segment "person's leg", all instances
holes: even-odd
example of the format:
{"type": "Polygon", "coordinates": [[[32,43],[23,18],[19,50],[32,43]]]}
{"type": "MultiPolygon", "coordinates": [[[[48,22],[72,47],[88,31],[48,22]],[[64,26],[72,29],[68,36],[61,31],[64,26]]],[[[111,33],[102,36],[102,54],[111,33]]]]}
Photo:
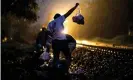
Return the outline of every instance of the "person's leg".
{"type": "Polygon", "coordinates": [[[65,49],[67,50],[63,50],[63,52],[65,56],[67,62],[68,68],[70,66],[71,62],[71,52],[70,54],[69,49],[65,49]]]}
{"type": "Polygon", "coordinates": [[[54,67],[57,66],[57,65],[59,61],[59,53],[60,53],[58,45],[58,41],[53,41],[52,43],[53,55],[53,65],[54,67]]]}
{"type": "Polygon", "coordinates": [[[70,51],[68,47],[67,41],[62,42],[65,43],[62,45],[64,45],[62,49],[63,54],[64,53],[66,60],[68,68],[68,70],[71,63],[71,55],[70,51]]]}
{"type": "Polygon", "coordinates": [[[53,57],[54,55],[53,62],[53,66],[57,66],[59,61],[59,53],[61,53],[57,50],[54,50],[53,48],[53,57]]]}

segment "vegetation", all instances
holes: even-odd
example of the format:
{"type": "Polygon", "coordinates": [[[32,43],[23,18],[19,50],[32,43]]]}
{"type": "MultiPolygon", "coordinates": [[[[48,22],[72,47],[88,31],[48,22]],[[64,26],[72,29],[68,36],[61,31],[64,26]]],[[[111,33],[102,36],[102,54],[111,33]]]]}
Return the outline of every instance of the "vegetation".
{"type": "Polygon", "coordinates": [[[24,18],[30,20],[37,20],[37,17],[36,12],[38,8],[38,6],[36,2],[36,0],[11,0],[9,1],[5,0],[0,1],[2,2],[2,11],[1,9],[2,17],[4,14],[4,16],[8,15],[8,13],[14,14],[15,15],[20,18],[24,18]]]}
{"type": "MultiPolygon", "coordinates": [[[[5,39],[5,38],[9,40],[12,40],[24,42],[30,41],[28,39],[34,40],[36,35],[36,32],[39,32],[37,31],[33,33],[33,30],[35,30],[30,28],[31,23],[35,22],[36,21],[38,17],[37,17],[36,13],[38,9],[38,4],[37,6],[36,0],[13,0],[5,1],[7,0],[2,0],[2,5],[1,16],[2,14],[1,21],[2,19],[1,25],[2,27],[1,28],[2,40],[6,40],[5,39]]],[[[4,42],[6,41],[2,41],[4,42]]]]}

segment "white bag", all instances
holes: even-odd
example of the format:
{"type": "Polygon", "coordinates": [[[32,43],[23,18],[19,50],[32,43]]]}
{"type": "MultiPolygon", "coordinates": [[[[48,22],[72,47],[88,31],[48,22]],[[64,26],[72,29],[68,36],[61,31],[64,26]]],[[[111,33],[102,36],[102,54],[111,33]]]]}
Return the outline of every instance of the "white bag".
{"type": "Polygon", "coordinates": [[[48,60],[50,60],[50,54],[48,52],[45,51],[40,55],[39,59],[41,59],[45,61],[48,60]]]}

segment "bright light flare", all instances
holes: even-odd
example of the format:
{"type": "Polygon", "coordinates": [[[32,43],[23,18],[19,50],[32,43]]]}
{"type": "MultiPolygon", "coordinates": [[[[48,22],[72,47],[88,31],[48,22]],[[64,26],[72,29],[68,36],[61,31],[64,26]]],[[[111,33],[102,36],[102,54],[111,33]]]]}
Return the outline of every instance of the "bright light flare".
{"type": "Polygon", "coordinates": [[[83,47],[83,45],[77,44],[76,47],[83,47]]]}
{"type": "Polygon", "coordinates": [[[42,28],[39,30],[42,31],[42,28]]]}
{"type": "Polygon", "coordinates": [[[6,42],[8,38],[7,37],[3,37],[5,38],[1,41],[3,42],[6,42]]]}
{"type": "Polygon", "coordinates": [[[76,40],[76,42],[81,44],[83,42],[80,40],[76,40]]]}
{"type": "Polygon", "coordinates": [[[67,34],[68,33],[68,29],[66,27],[62,32],[63,34],[67,34]]]}
{"type": "Polygon", "coordinates": [[[89,42],[85,40],[82,40],[81,43],[84,44],[89,44],[89,42]]]}
{"type": "Polygon", "coordinates": [[[97,45],[95,43],[90,41],[84,40],[77,40],[75,41],[79,44],[88,45],[97,45]]]}
{"type": "Polygon", "coordinates": [[[68,23],[68,20],[65,20],[64,22],[65,24],[68,23]]]}

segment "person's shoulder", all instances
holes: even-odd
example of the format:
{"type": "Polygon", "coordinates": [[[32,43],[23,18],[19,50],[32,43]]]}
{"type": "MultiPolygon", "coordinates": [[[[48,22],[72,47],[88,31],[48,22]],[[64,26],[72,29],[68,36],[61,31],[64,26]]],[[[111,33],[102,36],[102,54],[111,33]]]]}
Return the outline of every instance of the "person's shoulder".
{"type": "Polygon", "coordinates": [[[51,24],[55,21],[53,20],[48,23],[51,24]]]}
{"type": "Polygon", "coordinates": [[[63,14],[61,17],[65,18],[65,16],[63,14]]]}
{"type": "Polygon", "coordinates": [[[65,19],[64,15],[60,15],[62,16],[58,17],[56,21],[59,21],[64,22],[65,20],[65,19]]]}
{"type": "Polygon", "coordinates": [[[65,17],[66,16],[62,15],[59,17],[65,19],[65,17]]]}
{"type": "Polygon", "coordinates": [[[54,22],[54,20],[53,20],[49,22],[48,25],[49,26],[53,24],[54,22]]]}

